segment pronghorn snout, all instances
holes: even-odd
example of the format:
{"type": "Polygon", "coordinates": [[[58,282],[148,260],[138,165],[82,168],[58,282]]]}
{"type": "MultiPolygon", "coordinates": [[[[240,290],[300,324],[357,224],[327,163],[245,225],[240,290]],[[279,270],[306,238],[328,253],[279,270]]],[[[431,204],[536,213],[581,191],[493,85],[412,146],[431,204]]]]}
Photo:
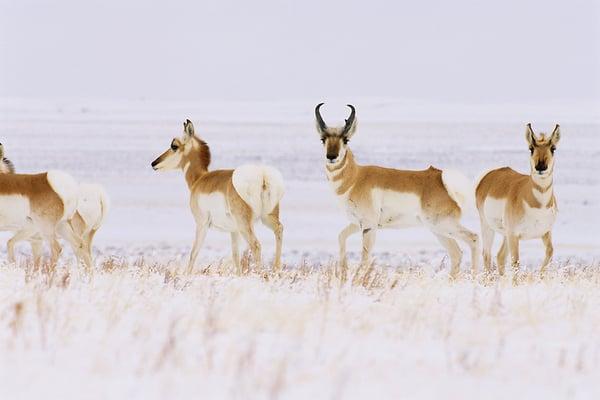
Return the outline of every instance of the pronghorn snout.
{"type": "Polygon", "coordinates": [[[547,169],[547,163],[543,161],[538,161],[535,166],[535,170],[541,173],[545,172],[547,169]]]}
{"type": "Polygon", "coordinates": [[[157,165],[158,165],[160,161],[158,159],[154,160],[151,164],[151,167],[155,170],[157,169],[157,165]]]}
{"type": "Polygon", "coordinates": [[[326,157],[329,161],[333,161],[337,159],[338,155],[339,154],[327,153],[326,157]]]}

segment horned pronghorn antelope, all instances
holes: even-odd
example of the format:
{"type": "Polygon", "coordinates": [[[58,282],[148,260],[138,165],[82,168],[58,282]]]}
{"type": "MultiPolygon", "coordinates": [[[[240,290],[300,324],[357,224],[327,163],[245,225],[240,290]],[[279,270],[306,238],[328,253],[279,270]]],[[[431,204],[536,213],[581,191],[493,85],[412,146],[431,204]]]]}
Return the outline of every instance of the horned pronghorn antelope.
{"type": "Polygon", "coordinates": [[[473,275],[478,271],[478,236],[463,226],[460,221],[462,210],[472,198],[472,187],[465,176],[453,171],[442,171],[431,166],[425,170],[418,171],[402,170],[373,166],[364,166],[356,163],[353,154],[347,145],[357,129],[355,108],[351,105],[347,106],[352,110],[343,127],[328,127],[320,114],[321,103],[315,108],[316,126],[325,150],[327,177],[350,220],[350,224],[339,234],[340,263],[342,279],[346,279],[347,271],[346,242],[347,237],[358,232],[362,232],[362,265],[367,264],[376,236],[376,230],[380,228],[401,228],[419,225],[424,225],[431,230],[440,242],[447,250],[451,259],[451,278],[456,277],[459,272],[462,253],[456,241],[458,239],[470,247],[473,275]]]}
{"type": "Polygon", "coordinates": [[[508,167],[493,170],[485,174],[478,183],[476,189],[476,200],[481,222],[484,265],[487,272],[492,270],[491,252],[495,231],[504,237],[497,256],[497,262],[500,275],[504,275],[507,251],[510,251],[512,265],[516,274],[519,269],[519,240],[541,238],[545,246],[545,257],[540,272],[544,273],[553,255],[551,232],[558,211],[553,189],[554,153],[560,138],[560,128],[558,123],[549,137],[542,133],[538,138],[534,133],[530,124],[526,124],[526,138],[530,153],[530,175],[521,174],[508,167]]]}
{"type": "Polygon", "coordinates": [[[209,227],[231,233],[232,257],[237,273],[241,275],[239,248],[239,237],[242,236],[248,244],[256,262],[261,264],[261,246],[254,232],[254,224],[258,219],[275,233],[276,245],[274,270],[281,268],[281,255],[283,227],[279,219],[279,204],[284,192],[283,179],[279,171],[269,166],[245,165],[232,170],[208,170],[211,159],[211,154],[207,143],[196,136],[192,122],[188,119],[184,123],[184,136],[172,140],[170,147],[151,164],[154,170],[170,170],[181,169],[191,193],[190,205],[196,224],[196,234],[189,260],[188,273],[192,272],[199,251],[209,227]]]}
{"type": "MultiPolygon", "coordinates": [[[[80,237],[74,231],[67,221],[74,215],[77,204],[77,185],[71,176],[59,171],[50,171],[38,174],[14,174],[14,168],[9,160],[4,157],[4,148],[0,145],[2,164],[0,176],[0,230],[16,232],[15,236],[9,240],[8,247],[9,260],[14,260],[14,244],[21,240],[28,240],[38,235],[49,243],[51,250],[51,263],[55,264],[61,252],[61,247],[57,239],[57,235],[63,236],[71,245],[78,258],[84,262],[87,267],[91,267],[91,259],[83,252],[84,245],[80,237]]],[[[39,265],[40,258],[34,260],[39,265]]]]}

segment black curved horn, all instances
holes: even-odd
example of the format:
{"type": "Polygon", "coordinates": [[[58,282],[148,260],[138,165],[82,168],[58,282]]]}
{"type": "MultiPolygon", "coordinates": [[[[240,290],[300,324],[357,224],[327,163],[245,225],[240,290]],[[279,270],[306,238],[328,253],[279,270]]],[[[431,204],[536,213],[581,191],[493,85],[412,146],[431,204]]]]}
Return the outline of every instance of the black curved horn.
{"type": "Polygon", "coordinates": [[[350,116],[345,121],[345,126],[343,130],[343,134],[347,133],[349,131],[353,124],[355,119],[356,111],[355,113],[355,108],[353,105],[349,104],[346,105],[351,109],[351,111],[350,116]]]}
{"type": "Polygon", "coordinates": [[[316,106],[315,111],[315,115],[319,128],[323,131],[327,130],[327,126],[324,121],[320,113],[320,107],[324,105],[324,103],[320,103],[316,106]]]}

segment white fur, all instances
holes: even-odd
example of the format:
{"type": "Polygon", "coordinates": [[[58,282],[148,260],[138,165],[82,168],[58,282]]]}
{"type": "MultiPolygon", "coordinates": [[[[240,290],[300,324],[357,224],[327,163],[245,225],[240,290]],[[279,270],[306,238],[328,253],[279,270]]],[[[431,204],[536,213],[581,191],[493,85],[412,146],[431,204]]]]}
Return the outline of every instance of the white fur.
{"type": "Polygon", "coordinates": [[[49,183],[52,188],[63,201],[64,207],[63,221],[72,218],[77,208],[78,194],[78,186],[74,179],[67,173],[60,171],[53,170],[47,172],[47,178],[49,183]]]}
{"type": "Polygon", "coordinates": [[[284,184],[282,174],[276,169],[270,166],[262,165],[244,165],[235,169],[233,173],[232,180],[233,186],[240,196],[251,208],[256,218],[270,213],[280,201],[284,193],[284,184]]]}
{"type": "Polygon", "coordinates": [[[420,197],[413,193],[399,192],[391,190],[372,189],[372,197],[375,209],[379,211],[377,226],[383,228],[404,228],[421,225],[420,217],[421,213],[421,204],[420,197]]]}
{"type": "Polygon", "coordinates": [[[108,212],[109,206],[109,199],[103,187],[97,184],[80,184],[78,192],[77,211],[83,219],[86,226],[86,232],[99,229],[108,212]]]}
{"type": "Polygon", "coordinates": [[[442,180],[445,188],[450,196],[458,205],[462,211],[474,210],[475,202],[475,189],[470,180],[461,173],[455,170],[450,169],[442,171],[442,180]]]}
{"type": "Polygon", "coordinates": [[[29,221],[31,212],[29,199],[27,197],[20,195],[2,195],[0,198],[0,230],[7,231],[19,230],[28,225],[28,219],[29,221]]]}

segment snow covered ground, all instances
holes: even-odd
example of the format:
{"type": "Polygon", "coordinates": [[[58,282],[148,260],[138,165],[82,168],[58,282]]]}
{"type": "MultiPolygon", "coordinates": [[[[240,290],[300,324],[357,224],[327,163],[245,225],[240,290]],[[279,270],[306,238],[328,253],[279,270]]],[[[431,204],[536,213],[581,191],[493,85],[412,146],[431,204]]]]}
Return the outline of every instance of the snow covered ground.
{"type": "MultiPolygon", "coordinates": [[[[81,180],[103,183],[112,200],[111,214],[95,240],[99,272],[90,280],[67,261],[56,273],[29,276],[24,261],[29,248],[21,246],[21,264],[0,266],[0,385],[7,398],[38,398],[44,396],[70,398],[174,398],[189,397],[274,398],[356,398],[369,396],[401,398],[546,397],[598,398],[597,372],[599,365],[600,237],[597,233],[600,216],[600,120],[591,107],[550,105],[546,108],[439,106],[384,100],[356,102],[360,127],[351,145],[359,162],[413,169],[433,166],[458,168],[474,180],[488,168],[506,165],[525,172],[528,165],[523,123],[531,121],[536,131],[548,130],[559,121],[564,135],[556,155],[555,189],[560,211],[554,234],[556,252],[551,277],[542,282],[530,274],[523,285],[513,287],[509,280],[490,283],[466,280],[449,285],[444,251],[426,230],[382,231],[375,246],[376,275],[367,287],[339,287],[329,272],[337,253],[337,235],[346,222],[324,177],[322,148],[313,126],[313,102],[164,104],[144,102],[72,101],[36,102],[2,98],[0,102],[0,141],[19,172],[65,169],[81,180]],[[266,162],[281,169],[288,188],[282,204],[285,274],[277,278],[259,271],[233,278],[228,272],[229,235],[210,231],[203,248],[197,276],[184,277],[178,271],[188,254],[194,232],[186,185],[180,173],[156,173],[149,164],[180,133],[185,118],[193,119],[198,134],[212,147],[213,168],[232,167],[249,162],[266,162]]],[[[530,270],[537,269],[543,253],[540,240],[522,245],[522,260],[530,270]]],[[[332,125],[346,113],[341,102],[326,107],[323,114],[332,125]]],[[[266,259],[272,257],[274,240],[267,229],[258,229],[266,259]]],[[[359,237],[350,240],[351,260],[357,260],[359,237]]],[[[477,229],[476,217],[470,214],[467,224],[477,229]]]]}

